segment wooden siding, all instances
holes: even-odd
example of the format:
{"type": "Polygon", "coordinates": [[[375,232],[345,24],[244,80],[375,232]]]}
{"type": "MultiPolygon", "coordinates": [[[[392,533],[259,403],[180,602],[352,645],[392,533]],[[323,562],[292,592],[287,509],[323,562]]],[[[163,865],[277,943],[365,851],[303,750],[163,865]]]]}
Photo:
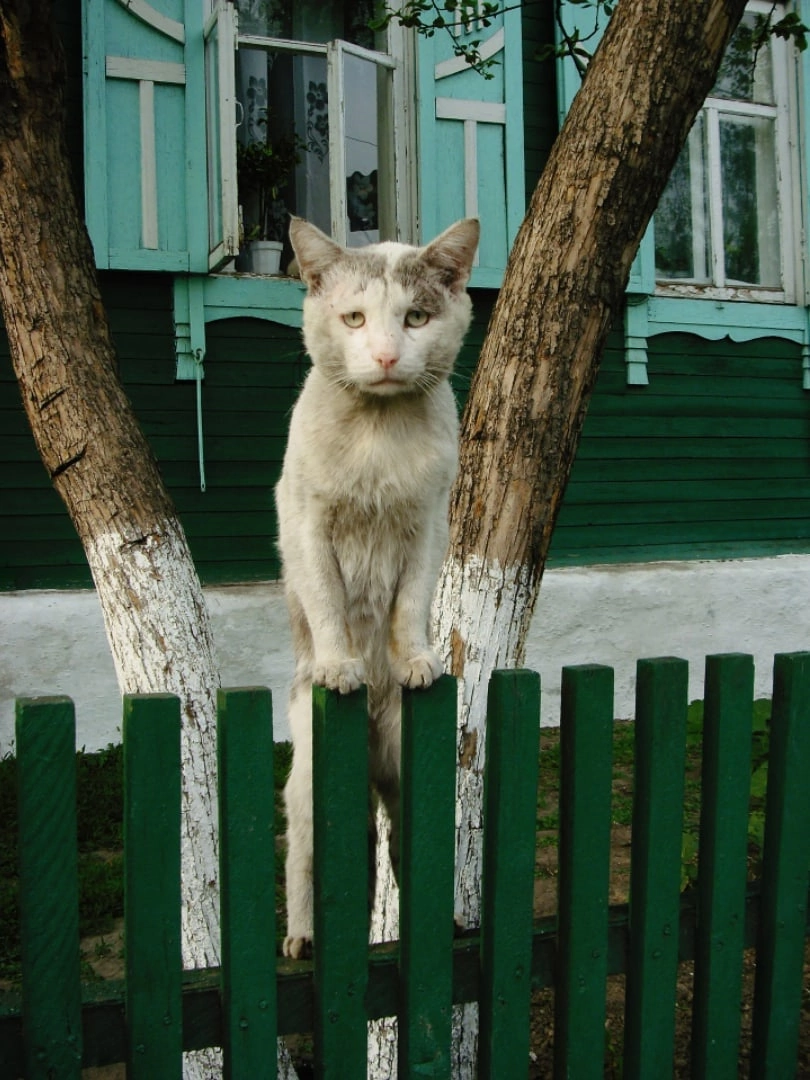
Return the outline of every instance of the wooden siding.
{"type": "Polygon", "coordinates": [[[550,565],[684,558],[738,556],[810,551],[810,398],[801,388],[801,360],[799,346],[773,338],[740,344],[707,341],[691,335],[671,334],[649,339],[649,387],[628,387],[619,338],[614,338],[605,356],[550,551],[550,565]]]}
{"type": "MultiPolygon", "coordinates": [[[[278,574],[272,489],[278,477],[286,435],[286,420],[307,365],[297,330],[255,319],[210,324],[203,390],[203,417],[207,490],[200,492],[197,450],[195,384],[175,382],[170,279],[152,275],[105,275],[104,293],[118,350],[121,375],[139,419],[159,461],[164,479],[177,505],[203,582],[240,581],[272,578],[278,574]]],[[[0,374],[0,589],[89,586],[89,572],[74,530],[39,461],[22,409],[4,341],[0,374]]]]}
{"type": "MultiPolygon", "coordinates": [[[[801,390],[799,347],[774,338],[740,345],[673,334],[650,339],[649,387],[627,387],[620,336],[614,335],[604,359],[550,553],[550,566],[674,558],[734,556],[810,551],[810,398],[801,390]]],[[[280,469],[289,412],[308,365],[296,330],[258,320],[233,320],[209,324],[203,402],[207,491],[199,491],[194,383],[175,383],[170,281],[165,276],[107,274],[103,287],[119,352],[122,377],[180,512],[201,577],[205,583],[270,579],[278,573],[272,491],[280,469]]],[[[90,580],[83,553],[67,516],[38,459],[22,409],[4,343],[0,366],[0,589],[88,586],[90,580]]],[[[477,292],[475,320],[458,363],[455,384],[460,401],[465,399],[495,294],[477,292]]]]}

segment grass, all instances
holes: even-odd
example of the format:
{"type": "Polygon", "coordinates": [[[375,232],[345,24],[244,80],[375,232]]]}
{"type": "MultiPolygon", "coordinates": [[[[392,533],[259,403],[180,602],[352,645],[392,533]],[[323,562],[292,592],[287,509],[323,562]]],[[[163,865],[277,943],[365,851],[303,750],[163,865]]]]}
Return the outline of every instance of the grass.
{"type": "MultiPolygon", "coordinates": [[[[697,700],[690,704],[687,714],[686,761],[681,859],[681,888],[685,889],[695,884],[697,874],[703,728],[703,701],[697,700]]],[[[765,796],[767,781],[771,699],[759,699],[753,705],[751,736],[751,775],[748,835],[750,877],[755,875],[760,866],[763,841],[765,796]]],[[[560,752],[559,729],[551,728],[541,730],[541,746],[537,827],[538,833],[537,850],[556,848],[559,823],[559,784],[560,752]]],[[[629,721],[615,721],[613,737],[613,784],[611,814],[614,828],[629,830],[632,822],[634,755],[634,724],[629,721]]],[[[547,878],[554,876],[554,863],[538,859],[537,876],[547,878]]]]}
{"type": "MultiPolygon", "coordinates": [[[[80,901],[80,930],[83,937],[107,935],[123,912],[122,818],[123,814],[123,753],[121,745],[112,745],[96,753],[80,752],[76,754],[80,901]]],[[[9,824],[0,831],[0,978],[14,983],[20,977],[19,886],[17,874],[16,761],[11,755],[0,761],[0,820],[9,824]]],[[[557,838],[560,752],[558,729],[542,729],[541,738],[540,774],[537,821],[538,877],[554,878],[557,838]],[[538,858],[546,850],[549,858],[538,858]]],[[[691,704],[687,719],[687,759],[682,856],[682,887],[693,884],[696,872],[700,803],[700,765],[703,719],[702,701],[691,704]]],[[[757,701],[752,718],[752,765],[749,845],[752,867],[756,867],[761,849],[767,767],[770,701],[757,701]]],[[[617,721],[613,731],[613,826],[628,832],[632,817],[634,727],[631,722],[617,721]]],[[[285,828],[281,793],[292,761],[290,744],[275,745],[276,835],[282,836],[285,828]]],[[[277,910],[283,914],[283,887],[280,881],[277,887],[277,910]]],[[[109,947],[103,941],[93,947],[96,953],[109,947]]]]}

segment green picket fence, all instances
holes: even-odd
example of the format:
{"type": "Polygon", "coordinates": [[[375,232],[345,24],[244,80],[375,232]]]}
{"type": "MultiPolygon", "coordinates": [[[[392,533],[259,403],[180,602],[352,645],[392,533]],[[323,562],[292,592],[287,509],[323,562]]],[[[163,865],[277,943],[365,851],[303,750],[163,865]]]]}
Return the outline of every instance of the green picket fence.
{"type": "Polygon", "coordinates": [[[79,970],[73,706],[64,698],[19,701],[17,731],[23,956],[22,995],[0,994],[0,1077],[79,1078],[81,1067],[126,1061],[129,1078],[180,1078],[182,1051],[222,1046],[226,1076],[241,1080],[275,1076],[277,1035],[313,1032],[316,1076],[353,1080],[366,1074],[367,1020],[395,1014],[399,1019],[399,1076],[450,1078],[452,1004],[478,1001],[480,1014],[479,1077],[497,1080],[527,1075],[531,989],[555,986],[555,1077],[603,1077],[606,976],[626,973],[624,1077],[648,1080],[672,1074],[678,961],[693,958],[692,1077],[737,1077],[743,949],[756,944],[757,956],[750,1076],[783,1080],[796,1074],[810,856],[810,653],[777,656],[775,666],[762,880],[745,882],[753,671],[751,657],[730,654],[707,659],[698,887],[682,897],[680,883],[688,665],[674,658],[638,662],[630,906],[609,907],[613,672],[599,665],[565,668],[562,689],[558,915],[532,919],[540,679],[530,671],[497,672],[490,683],[486,753],[483,905],[481,930],[456,936],[453,923],[454,798],[456,757],[456,682],[444,676],[428,693],[405,692],[403,706],[403,813],[399,943],[367,946],[367,763],[365,697],[314,690],[316,875],[316,946],[313,962],[284,962],[275,956],[272,724],[270,695],[262,689],[228,690],[220,694],[218,736],[221,832],[222,967],[183,973],[180,944],[180,715],[176,698],[128,697],[124,708],[126,967],[124,982],[82,985],[79,970]]]}

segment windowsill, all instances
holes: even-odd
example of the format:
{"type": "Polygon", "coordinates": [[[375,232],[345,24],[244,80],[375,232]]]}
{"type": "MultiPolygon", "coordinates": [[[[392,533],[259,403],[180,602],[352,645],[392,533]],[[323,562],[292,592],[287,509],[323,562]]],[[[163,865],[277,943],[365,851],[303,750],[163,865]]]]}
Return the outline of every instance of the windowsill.
{"type": "Polygon", "coordinates": [[[739,342],[770,336],[783,338],[799,343],[806,342],[808,330],[808,309],[803,306],[781,302],[764,303],[745,299],[739,294],[732,299],[708,294],[703,290],[688,294],[658,288],[646,303],[646,331],[648,335],[671,332],[692,333],[708,339],[719,340],[726,337],[739,342]]]}
{"type": "Polygon", "coordinates": [[[262,275],[233,272],[207,275],[204,279],[204,300],[206,321],[248,317],[264,319],[290,326],[301,326],[302,307],[306,286],[300,279],[274,275],[262,275]]]}
{"type": "Polygon", "coordinates": [[[721,287],[682,282],[656,282],[655,296],[687,299],[739,303],[778,304],[787,304],[791,303],[782,289],[735,286],[721,287]]]}

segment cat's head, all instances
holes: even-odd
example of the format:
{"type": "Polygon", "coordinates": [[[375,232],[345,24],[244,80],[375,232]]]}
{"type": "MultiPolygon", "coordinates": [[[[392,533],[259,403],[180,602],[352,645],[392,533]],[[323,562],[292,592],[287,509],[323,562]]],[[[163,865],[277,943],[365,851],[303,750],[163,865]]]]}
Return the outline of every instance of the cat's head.
{"type": "Polygon", "coordinates": [[[309,287],[304,304],[304,340],[313,362],[333,383],[358,393],[389,397],[405,393],[426,392],[449,375],[471,318],[471,302],[465,290],[479,238],[479,223],[474,219],[463,219],[450,227],[428,245],[420,248],[389,241],[357,249],[344,249],[304,219],[292,218],[290,237],[302,278],[309,287]]]}

